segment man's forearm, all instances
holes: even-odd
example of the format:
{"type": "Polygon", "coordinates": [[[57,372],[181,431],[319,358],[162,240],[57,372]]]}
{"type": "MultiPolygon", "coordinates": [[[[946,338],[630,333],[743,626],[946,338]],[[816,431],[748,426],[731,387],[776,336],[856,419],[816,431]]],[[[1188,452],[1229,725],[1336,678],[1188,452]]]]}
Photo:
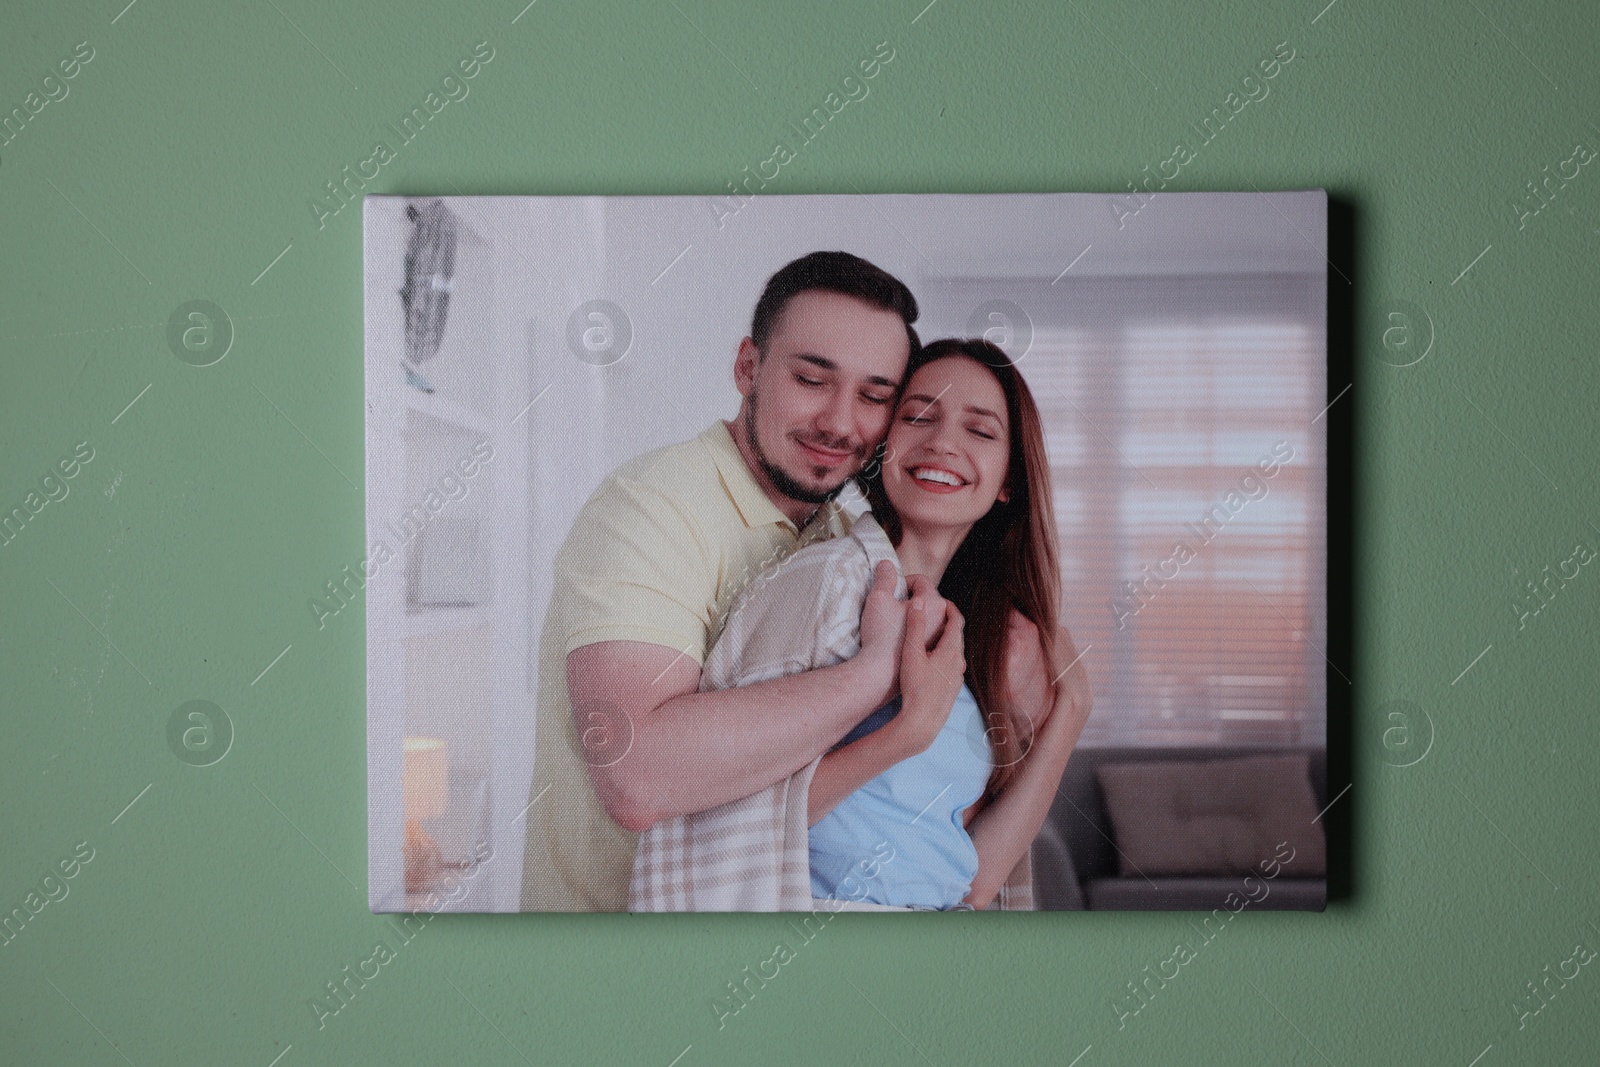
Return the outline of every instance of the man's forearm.
{"type": "Polygon", "coordinates": [[[861,656],[843,663],[738,688],[685,694],[665,702],[636,727],[628,753],[609,770],[616,781],[625,782],[645,822],[701,811],[754,794],[787,778],[825,752],[882,702],[864,681],[861,656]]]}

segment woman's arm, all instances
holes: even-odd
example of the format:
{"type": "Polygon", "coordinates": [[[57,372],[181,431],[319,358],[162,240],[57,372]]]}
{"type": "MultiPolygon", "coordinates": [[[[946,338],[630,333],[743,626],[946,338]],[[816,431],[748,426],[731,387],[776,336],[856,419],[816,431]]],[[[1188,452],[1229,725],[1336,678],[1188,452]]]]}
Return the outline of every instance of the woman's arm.
{"type": "Polygon", "coordinates": [[[983,807],[974,819],[970,832],[979,857],[979,870],[964,901],[979,910],[988,908],[1007,878],[1030,847],[1050,809],[1068,761],[1092,707],[1083,694],[1058,681],[1056,701],[1018,773],[1002,794],[983,807]]]}
{"type": "Polygon", "coordinates": [[[894,718],[868,735],[825,755],[813,776],[808,793],[808,825],[813,825],[851,794],[894,765],[928,749],[948,718],[965,672],[962,616],[952,604],[914,584],[900,662],[902,708],[894,718]],[[936,636],[932,648],[925,647],[930,627],[936,636]]]}
{"type": "Polygon", "coordinates": [[[916,753],[907,750],[899,734],[894,732],[892,720],[878,729],[841,748],[825,754],[812,779],[808,794],[808,826],[814,825],[849,795],[896,764],[916,753]]]}
{"type": "Polygon", "coordinates": [[[1042,727],[1054,709],[1056,696],[1053,683],[1063,681],[1074,699],[1087,703],[1091,699],[1086,672],[1066,625],[1058,625],[1054,649],[1057,668],[1051,669],[1045,663],[1038,631],[1034,624],[1013,607],[1010,611],[1006,646],[1005,697],[1026,719],[1024,741],[1030,739],[1042,727]],[[1059,664],[1066,664],[1064,675],[1059,664]]]}

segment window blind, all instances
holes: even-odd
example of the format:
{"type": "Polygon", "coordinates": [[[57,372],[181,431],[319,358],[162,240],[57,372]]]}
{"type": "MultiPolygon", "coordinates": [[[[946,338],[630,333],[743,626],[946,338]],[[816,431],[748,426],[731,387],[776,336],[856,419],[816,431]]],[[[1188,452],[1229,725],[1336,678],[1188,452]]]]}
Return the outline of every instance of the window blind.
{"type": "Polygon", "coordinates": [[[1062,542],[1063,614],[1094,686],[1095,710],[1080,742],[1087,745],[1317,745],[1325,743],[1325,419],[1325,337],[1321,277],[1235,276],[1226,278],[1146,278],[1119,285],[1111,296],[1104,278],[1067,293],[1037,296],[1026,306],[1033,321],[1032,343],[1019,365],[1042,411],[1052,468],[1054,503],[1062,542]]]}

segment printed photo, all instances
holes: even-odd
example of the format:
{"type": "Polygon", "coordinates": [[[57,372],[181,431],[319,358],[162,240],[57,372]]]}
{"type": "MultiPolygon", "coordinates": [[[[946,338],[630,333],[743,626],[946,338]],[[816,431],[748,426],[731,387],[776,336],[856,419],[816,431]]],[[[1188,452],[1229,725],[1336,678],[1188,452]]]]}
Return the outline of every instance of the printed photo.
{"type": "Polygon", "coordinates": [[[370,908],[374,911],[804,911],[813,925],[840,911],[1176,910],[1205,912],[1208,932],[1245,908],[1323,910],[1327,899],[1327,686],[1349,684],[1327,656],[1327,582],[1327,204],[1325,192],[763,195],[747,179],[716,197],[366,197],[364,208],[367,535],[363,558],[308,606],[320,626],[359,597],[367,617],[370,908]]]}

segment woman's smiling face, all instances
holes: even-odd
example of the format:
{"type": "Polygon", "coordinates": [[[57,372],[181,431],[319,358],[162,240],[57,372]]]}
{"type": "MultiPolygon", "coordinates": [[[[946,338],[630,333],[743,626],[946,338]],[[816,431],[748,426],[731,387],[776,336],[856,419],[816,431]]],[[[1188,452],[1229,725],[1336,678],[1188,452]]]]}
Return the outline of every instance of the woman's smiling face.
{"type": "Polygon", "coordinates": [[[904,526],[929,527],[972,526],[999,500],[1005,501],[1010,449],[1010,429],[1005,394],[992,372],[976,360],[961,354],[939,358],[917,370],[903,391],[887,436],[882,485],[904,526]]]}

